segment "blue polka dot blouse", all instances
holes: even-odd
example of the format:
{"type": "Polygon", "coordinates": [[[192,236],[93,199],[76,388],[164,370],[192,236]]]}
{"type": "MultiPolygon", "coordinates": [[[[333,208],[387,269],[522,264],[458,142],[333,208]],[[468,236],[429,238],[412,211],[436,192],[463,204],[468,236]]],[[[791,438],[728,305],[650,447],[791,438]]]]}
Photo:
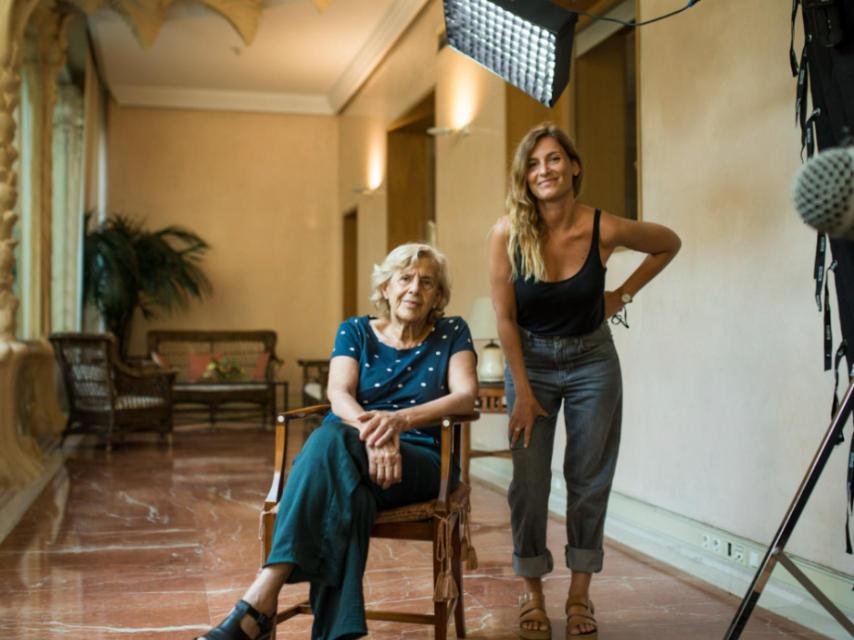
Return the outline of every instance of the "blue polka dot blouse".
{"type": "MultiPolygon", "coordinates": [[[[464,350],[474,351],[470,330],[464,320],[458,316],[441,318],[425,339],[415,347],[399,350],[381,342],[370,325],[371,316],[351,317],[342,322],[337,333],[331,357],[343,356],[352,358],[359,363],[359,381],[357,389],[357,400],[364,409],[394,411],[433,400],[448,393],[448,365],[451,355],[464,350]]],[[[427,437],[434,441],[438,436],[438,427],[428,427],[405,432],[401,438],[422,441],[427,437]]]]}

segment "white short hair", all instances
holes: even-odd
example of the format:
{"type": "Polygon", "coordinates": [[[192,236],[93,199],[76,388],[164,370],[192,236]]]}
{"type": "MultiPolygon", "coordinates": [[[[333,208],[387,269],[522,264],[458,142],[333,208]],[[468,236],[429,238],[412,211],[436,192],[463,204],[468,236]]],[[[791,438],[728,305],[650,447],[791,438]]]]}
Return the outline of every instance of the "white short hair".
{"type": "Polygon", "coordinates": [[[383,295],[382,290],[397,271],[414,266],[421,258],[428,258],[435,263],[438,292],[436,301],[428,317],[429,323],[434,323],[444,315],[444,309],[449,302],[451,285],[447,267],[447,260],[444,254],[431,245],[418,243],[407,243],[394,248],[386,257],[380,265],[374,265],[372,277],[372,292],[370,298],[382,318],[388,319],[390,315],[390,309],[388,301],[383,295]]]}

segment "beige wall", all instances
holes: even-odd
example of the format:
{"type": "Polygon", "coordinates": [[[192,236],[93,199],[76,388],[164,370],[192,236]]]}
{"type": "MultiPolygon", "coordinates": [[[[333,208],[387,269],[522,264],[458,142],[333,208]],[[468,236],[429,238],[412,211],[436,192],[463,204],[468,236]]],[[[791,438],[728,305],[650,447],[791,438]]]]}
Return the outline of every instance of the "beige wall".
{"type": "MultiPolygon", "coordinates": [[[[623,365],[625,393],[624,437],[615,488],[626,494],[763,543],[770,541],[827,427],[832,379],[822,371],[820,317],[815,308],[811,272],[815,235],[798,220],[790,201],[790,184],[799,163],[799,134],[793,122],[793,82],[787,62],[790,9],[778,0],[702,3],[686,13],[640,30],[640,77],[642,218],[672,226],[682,237],[684,248],[674,263],[629,309],[631,330],[614,329],[623,365]]],[[[844,452],[836,450],[786,550],[850,574],[854,568],[851,558],[843,553],[844,452]]],[[[635,256],[622,252],[609,263],[609,286],[616,286],[636,262],[635,256]]],[[[645,19],[673,9],[671,0],[642,0],[639,18],[645,19]]]]}
{"type": "Polygon", "coordinates": [[[278,356],[286,360],[286,367],[279,375],[297,383],[297,357],[325,357],[331,349],[331,337],[340,318],[340,277],[330,247],[334,245],[338,156],[337,123],[332,117],[123,108],[112,103],[109,116],[109,211],[144,216],[151,227],[180,224],[200,234],[212,247],[203,265],[215,288],[211,299],[193,304],[188,312],[146,323],[140,319],[134,325],[131,352],[142,352],[146,328],[272,328],[279,334],[278,356]]]}

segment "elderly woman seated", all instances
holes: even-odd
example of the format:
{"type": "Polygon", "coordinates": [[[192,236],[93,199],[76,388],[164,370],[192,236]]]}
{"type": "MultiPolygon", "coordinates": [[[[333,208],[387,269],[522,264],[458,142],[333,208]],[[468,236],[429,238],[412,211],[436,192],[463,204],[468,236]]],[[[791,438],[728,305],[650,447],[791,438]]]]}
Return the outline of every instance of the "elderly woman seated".
{"type": "Polygon", "coordinates": [[[312,639],[359,638],[367,634],[362,587],[371,531],[377,509],[386,509],[436,498],[439,488],[440,464],[438,421],[445,415],[470,413],[474,408],[477,389],[474,352],[468,325],[459,317],[442,317],[450,292],[445,256],[426,244],[405,244],[394,249],[374,271],[372,300],[379,311],[378,317],[353,317],[343,322],[337,331],[330,366],[328,394],[332,410],[309,437],[293,465],[280,502],[270,556],[259,575],[224,621],[201,637],[207,640],[253,640],[270,636],[279,592],[285,583],[310,581],[310,600],[314,615],[312,639]]]}

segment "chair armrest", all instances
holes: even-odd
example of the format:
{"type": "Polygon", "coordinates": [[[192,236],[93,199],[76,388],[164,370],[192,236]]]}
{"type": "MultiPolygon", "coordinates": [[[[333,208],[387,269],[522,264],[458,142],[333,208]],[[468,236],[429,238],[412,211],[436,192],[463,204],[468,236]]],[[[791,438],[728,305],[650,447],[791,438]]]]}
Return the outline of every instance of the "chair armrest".
{"type": "Polygon", "coordinates": [[[293,420],[303,419],[307,417],[320,416],[329,411],[331,405],[323,404],[300,408],[281,413],[277,416],[275,436],[274,471],[273,481],[264,502],[264,509],[269,510],[279,502],[284,486],[287,459],[288,423],[293,420]]]}
{"type": "Polygon", "coordinates": [[[441,452],[440,471],[440,486],[435,508],[437,514],[444,515],[448,513],[448,499],[450,494],[452,478],[452,463],[454,458],[455,448],[457,448],[457,460],[460,461],[462,443],[466,441],[458,436],[459,432],[453,428],[458,425],[462,428],[462,425],[475,421],[479,419],[479,412],[467,414],[445,416],[440,422],[441,428],[440,448],[441,452]]]}
{"type": "Polygon", "coordinates": [[[171,402],[172,387],[178,372],[170,369],[150,368],[132,368],[116,360],[113,364],[115,374],[114,381],[118,394],[141,395],[151,395],[165,399],[171,402]]]}
{"type": "MultiPolygon", "coordinates": [[[[280,500],[284,486],[287,457],[288,422],[314,416],[321,416],[330,410],[330,404],[321,404],[280,413],[277,419],[275,439],[274,470],[273,480],[264,503],[264,510],[272,509],[280,500]]],[[[460,442],[459,438],[455,438],[455,426],[465,424],[479,419],[479,412],[474,412],[469,414],[453,415],[442,418],[440,422],[441,428],[441,464],[440,487],[436,505],[436,513],[446,513],[452,478],[452,463],[455,447],[454,441],[460,442]]]]}
{"type": "Polygon", "coordinates": [[[281,424],[285,424],[292,419],[300,419],[314,415],[320,415],[329,411],[332,406],[328,404],[320,404],[311,406],[304,407],[280,413],[276,421],[281,424]]]}
{"type": "Polygon", "coordinates": [[[174,378],[177,374],[177,370],[170,368],[168,369],[162,368],[152,361],[145,361],[131,365],[121,361],[114,361],[113,365],[118,372],[125,376],[138,379],[147,378],[155,378],[165,376],[170,376],[174,378]]]}

